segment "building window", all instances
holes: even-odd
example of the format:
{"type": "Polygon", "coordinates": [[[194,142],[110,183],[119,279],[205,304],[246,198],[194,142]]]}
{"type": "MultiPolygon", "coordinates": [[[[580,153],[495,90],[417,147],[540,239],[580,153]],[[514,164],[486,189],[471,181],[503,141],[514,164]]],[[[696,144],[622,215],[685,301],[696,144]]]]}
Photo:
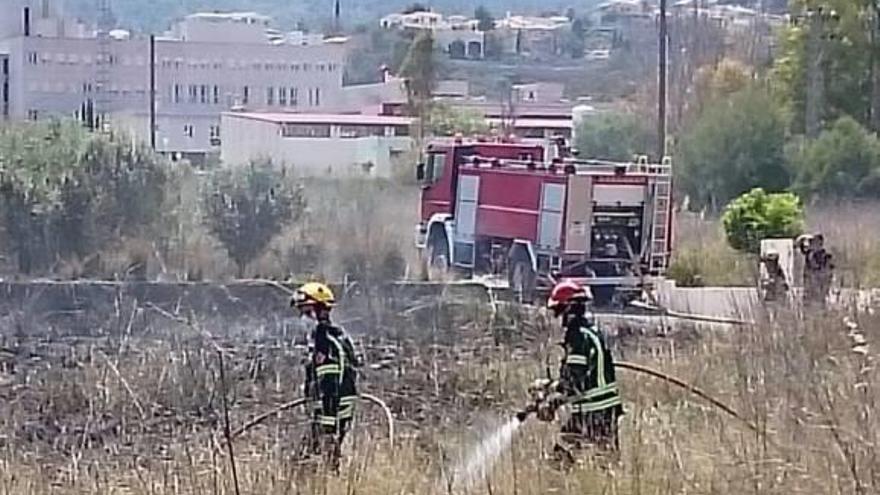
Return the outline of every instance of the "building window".
{"type": "Polygon", "coordinates": [[[193,138],[194,134],[194,126],[190,124],[185,124],[183,128],[183,132],[185,137],[189,138],[193,138]]]}
{"type": "Polygon", "coordinates": [[[198,102],[198,89],[197,85],[192,84],[188,86],[188,99],[189,103],[194,104],[198,102]]]}
{"type": "Polygon", "coordinates": [[[265,65],[264,66],[265,70],[270,70],[273,68],[273,64],[267,62],[263,64],[265,65]]]}
{"type": "Polygon", "coordinates": [[[303,72],[307,72],[311,69],[311,65],[308,63],[304,63],[303,62],[302,67],[303,72]]]}
{"type": "Polygon", "coordinates": [[[341,125],[339,128],[339,133],[341,138],[356,138],[376,136],[384,136],[385,132],[384,126],[368,125],[341,125]]]}
{"type": "Polygon", "coordinates": [[[267,88],[266,99],[266,103],[269,107],[274,105],[274,89],[273,87],[269,87],[267,88]]]}
{"type": "Polygon", "coordinates": [[[279,90],[278,95],[279,105],[282,106],[286,106],[287,104],[287,88],[285,87],[280,87],[279,90]]]}
{"type": "Polygon", "coordinates": [[[282,127],[282,137],[289,138],[330,138],[330,125],[326,124],[284,124],[282,127]]]}
{"type": "Polygon", "coordinates": [[[393,130],[393,134],[394,136],[405,137],[410,136],[410,128],[411,127],[403,125],[405,126],[394,126],[393,130]]]}
{"type": "Polygon", "coordinates": [[[320,88],[316,87],[314,91],[315,99],[315,106],[320,106],[320,88]]]}
{"type": "Polygon", "coordinates": [[[294,87],[291,87],[289,93],[289,102],[290,106],[297,106],[298,104],[298,89],[294,87]]]}
{"type": "Polygon", "coordinates": [[[298,72],[300,69],[300,65],[295,63],[290,65],[290,70],[294,72],[298,72]]]}
{"type": "Polygon", "coordinates": [[[181,102],[181,85],[179,84],[174,84],[173,91],[173,103],[178,104],[181,102]]]}
{"type": "Polygon", "coordinates": [[[38,120],[38,111],[34,109],[29,109],[27,113],[27,118],[30,120],[34,121],[38,120]]]}
{"type": "Polygon", "coordinates": [[[208,86],[206,85],[201,85],[200,88],[200,103],[205,104],[209,103],[208,94],[208,86]]]}
{"type": "Polygon", "coordinates": [[[249,102],[249,87],[244,85],[243,89],[242,104],[246,106],[249,102]]]}
{"type": "Polygon", "coordinates": [[[213,87],[213,102],[215,105],[220,103],[220,90],[219,86],[215,85],[213,87]]]}
{"type": "Polygon", "coordinates": [[[38,56],[37,52],[28,52],[27,55],[27,59],[28,63],[32,65],[36,65],[37,64],[39,59],[38,56]]]}

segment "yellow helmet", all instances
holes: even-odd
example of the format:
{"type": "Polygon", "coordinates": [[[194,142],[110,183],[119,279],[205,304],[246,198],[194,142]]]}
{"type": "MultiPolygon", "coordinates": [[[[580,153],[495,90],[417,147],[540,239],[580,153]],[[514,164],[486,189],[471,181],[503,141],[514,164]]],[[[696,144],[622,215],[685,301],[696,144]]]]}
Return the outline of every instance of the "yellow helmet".
{"type": "Polygon", "coordinates": [[[290,304],[296,306],[301,306],[311,304],[321,304],[329,308],[335,304],[335,298],[331,289],[325,284],[317,282],[310,282],[303,285],[296,290],[290,304]]]}

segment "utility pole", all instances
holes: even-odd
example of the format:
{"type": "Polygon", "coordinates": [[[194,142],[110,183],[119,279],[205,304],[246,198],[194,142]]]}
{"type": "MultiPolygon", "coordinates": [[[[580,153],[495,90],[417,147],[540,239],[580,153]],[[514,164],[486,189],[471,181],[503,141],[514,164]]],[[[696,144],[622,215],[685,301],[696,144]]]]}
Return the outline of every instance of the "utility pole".
{"type": "Polygon", "coordinates": [[[659,37],[658,91],[658,119],[657,123],[658,153],[658,160],[662,160],[667,154],[667,148],[666,144],[667,138],[667,88],[668,38],[667,15],[667,0],[660,0],[659,37]]]}
{"type": "Polygon", "coordinates": [[[878,53],[880,40],[880,3],[876,0],[871,0],[870,24],[870,50],[871,58],[870,69],[872,89],[871,95],[870,116],[871,129],[875,132],[880,131],[880,53],[878,53]]]}
{"type": "Polygon", "coordinates": [[[94,116],[98,130],[106,130],[109,123],[109,115],[111,111],[111,73],[113,61],[110,34],[113,24],[112,12],[109,0],[97,0],[98,15],[96,36],[97,46],[95,89],[96,94],[94,116]]]}
{"type": "Polygon", "coordinates": [[[149,54],[150,60],[149,69],[150,73],[149,110],[150,142],[151,148],[154,152],[156,149],[156,135],[157,131],[156,118],[156,44],[155,35],[151,34],[149,40],[149,54]]]}

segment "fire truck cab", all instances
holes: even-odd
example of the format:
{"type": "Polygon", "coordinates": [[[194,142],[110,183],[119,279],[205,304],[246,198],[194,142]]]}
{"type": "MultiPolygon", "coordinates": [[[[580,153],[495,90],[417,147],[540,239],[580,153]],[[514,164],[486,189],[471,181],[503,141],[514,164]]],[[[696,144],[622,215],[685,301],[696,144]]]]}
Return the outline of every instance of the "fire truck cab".
{"type": "Polygon", "coordinates": [[[623,304],[642,294],[667,267],[672,245],[671,165],[668,159],[659,164],[650,164],[643,156],[629,163],[574,159],[562,141],[541,143],[482,142],[459,139],[429,143],[416,173],[422,189],[420,222],[416,229],[416,243],[433,277],[442,272],[504,276],[521,301],[532,301],[538,291],[565,277],[590,286],[597,305],[623,304]]]}

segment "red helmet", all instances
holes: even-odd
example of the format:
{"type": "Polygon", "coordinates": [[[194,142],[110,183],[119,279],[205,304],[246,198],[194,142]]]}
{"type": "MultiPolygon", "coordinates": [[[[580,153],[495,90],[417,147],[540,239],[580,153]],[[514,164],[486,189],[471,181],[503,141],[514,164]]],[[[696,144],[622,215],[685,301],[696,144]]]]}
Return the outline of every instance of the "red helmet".
{"type": "Polygon", "coordinates": [[[557,308],[576,300],[586,301],[591,299],[589,291],[583,286],[572,280],[564,280],[554,285],[547,303],[547,308],[557,308]]]}

